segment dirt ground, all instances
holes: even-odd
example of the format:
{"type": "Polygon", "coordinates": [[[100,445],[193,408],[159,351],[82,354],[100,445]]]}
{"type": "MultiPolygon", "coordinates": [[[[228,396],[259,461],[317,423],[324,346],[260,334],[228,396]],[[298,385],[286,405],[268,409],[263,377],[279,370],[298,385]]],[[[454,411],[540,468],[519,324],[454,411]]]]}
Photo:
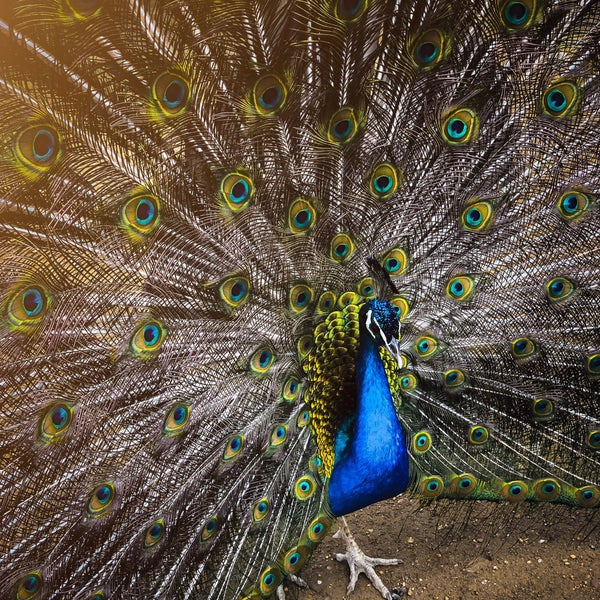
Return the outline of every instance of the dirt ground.
{"type": "MultiPolygon", "coordinates": [[[[468,502],[449,504],[442,501],[423,507],[414,499],[396,498],[348,516],[348,522],[356,540],[367,555],[388,558],[401,558],[404,564],[376,568],[388,589],[404,587],[402,598],[437,600],[501,599],[600,600],[600,519],[597,511],[577,511],[556,506],[524,505],[517,508],[490,503],[468,502]]],[[[303,600],[380,600],[381,596],[361,574],[353,595],[347,596],[348,566],[333,559],[335,553],[344,551],[343,541],[330,536],[317,550],[302,575],[310,589],[298,592],[290,590],[291,597],[303,600]]]]}

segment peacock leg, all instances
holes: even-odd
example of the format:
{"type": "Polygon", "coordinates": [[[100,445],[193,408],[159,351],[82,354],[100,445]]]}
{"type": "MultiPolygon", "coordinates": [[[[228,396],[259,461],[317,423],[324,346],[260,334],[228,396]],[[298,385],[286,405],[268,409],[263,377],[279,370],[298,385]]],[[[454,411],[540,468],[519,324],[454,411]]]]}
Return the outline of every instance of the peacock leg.
{"type": "Polygon", "coordinates": [[[377,589],[386,600],[394,600],[394,596],[383,583],[373,567],[380,566],[395,565],[403,562],[399,559],[391,559],[373,558],[365,555],[356,542],[350,531],[349,526],[343,516],[337,519],[340,528],[333,538],[343,538],[346,544],[346,552],[334,554],[336,559],[341,562],[346,561],[350,569],[350,579],[347,588],[347,593],[350,594],[354,589],[361,572],[368,578],[375,589],[377,589]]]}

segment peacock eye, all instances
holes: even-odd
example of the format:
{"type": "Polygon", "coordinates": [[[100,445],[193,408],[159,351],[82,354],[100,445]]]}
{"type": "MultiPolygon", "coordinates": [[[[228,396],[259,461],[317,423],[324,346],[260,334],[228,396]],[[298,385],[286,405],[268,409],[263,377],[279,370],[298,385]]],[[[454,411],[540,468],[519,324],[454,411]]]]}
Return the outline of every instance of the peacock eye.
{"type": "Polygon", "coordinates": [[[595,486],[590,485],[579,488],[575,491],[575,496],[580,506],[589,508],[594,507],[600,503],[600,490],[595,486]]]}
{"type": "Polygon", "coordinates": [[[28,573],[20,579],[16,589],[16,600],[33,600],[40,597],[40,593],[42,589],[43,578],[40,572],[35,571],[28,573]]]}
{"type": "Polygon", "coordinates": [[[433,498],[439,496],[443,492],[444,488],[444,483],[441,477],[437,476],[427,476],[422,478],[419,487],[422,495],[427,498],[433,498]]]}
{"type": "Polygon", "coordinates": [[[349,306],[359,304],[360,298],[356,292],[348,291],[341,294],[337,300],[337,306],[342,309],[349,306]]]}
{"type": "Polygon", "coordinates": [[[536,0],[517,1],[511,0],[505,0],[500,7],[500,13],[504,26],[510,31],[514,31],[523,30],[531,24],[536,8],[536,0]]]}
{"type": "Polygon", "coordinates": [[[593,450],[600,450],[600,430],[596,429],[589,431],[586,441],[587,446],[593,450]]]}
{"type": "Polygon", "coordinates": [[[262,572],[259,579],[259,588],[261,596],[271,596],[283,581],[283,575],[278,567],[273,566],[262,572]]]}
{"type": "Polygon", "coordinates": [[[114,484],[111,482],[107,482],[95,487],[89,498],[87,505],[87,512],[90,517],[95,518],[103,516],[108,510],[112,504],[115,498],[116,492],[114,484]]]}
{"type": "Polygon", "coordinates": [[[277,447],[283,445],[286,441],[288,437],[288,426],[284,424],[281,424],[274,427],[271,433],[270,439],[270,443],[271,447],[277,447]]]}
{"type": "Polygon", "coordinates": [[[49,124],[31,126],[22,131],[18,137],[16,147],[16,153],[17,157],[24,166],[31,171],[39,173],[45,172],[55,163],[60,151],[60,139],[57,130],[49,124]]]}
{"type": "Polygon", "coordinates": [[[284,106],[287,98],[287,90],[281,79],[275,75],[265,75],[258,80],[254,86],[252,96],[254,107],[257,113],[262,116],[266,116],[274,114],[284,106]]]}
{"type": "Polygon", "coordinates": [[[571,297],[575,290],[575,286],[572,281],[565,277],[555,277],[548,282],[545,287],[548,299],[554,302],[561,302],[571,297]]]}
{"type": "Polygon", "coordinates": [[[471,205],[464,210],[462,214],[461,221],[462,227],[468,231],[478,232],[485,230],[490,225],[493,214],[493,210],[491,204],[486,201],[480,201],[471,205]]]}
{"type": "Polygon", "coordinates": [[[7,309],[7,318],[10,325],[17,329],[24,331],[33,331],[35,327],[42,323],[50,305],[50,297],[44,287],[37,285],[18,288],[9,302],[7,309]]]}
{"type": "Polygon", "coordinates": [[[469,431],[469,442],[475,445],[483,445],[488,441],[489,437],[489,431],[486,426],[481,425],[477,425],[471,427],[469,431]]]}
{"type": "Polygon", "coordinates": [[[442,134],[445,141],[452,146],[461,145],[470,141],[476,136],[478,128],[478,119],[476,115],[472,110],[465,108],[457,108],[447,114],[442,124],[442,134]]]}
{"type": "Polygon", "coordinates": [[[561,487],[557,480],[550,478],[545,478],[535,482],[533,486],[533,492],[538,500],[547,501],[551,501],[556,499],[560,495],[561,487]]]}
{"type": "Polygon", "coordinates": [[[529,490],[527,485],[522,481],[511,481],[513,482],[508,482],[502,487],[501,492],[505,499],[513,503],[522,501],[526,499],[529,490]]]}
{"type": "Polygon", "coordinates": [[[358,130],[358,123],[353,109],[347,107],[339,110],[332,116],[329,122],[327,135],[328,139],[331,143],[342,144],[349,142],[354,138],[358,130]]]}
{"type": "Polygon", "coordinates": [[[318,300],[316,312],[320,315],[328,314],[332,311],[335,306],[337,300],[337,296],[331,291],[327,291],[322,293],[318,300]]]}
{"type": "Polygon", "coordinates": [[[464,301],[469,300],[475,292],[475,282],[472,276],[465,275],[461,275],[450,278],[446,286],[446,295],[453,300],[464,301]]]}
{"type": "Polygon", "coordinates": [[[254,194],[254,184],[251,178],[244,174],[239,172],[232,172],[224,177],[221,182],[220,191],[221,196],[224,201],[226,206],[231,212],[236,213],[241,211],[247,207],[251,200],[254,194]]]}
{"type": "Polygon", "coordinates": [[[405,251],[400,248],[394,248],[385,254],[382,260],[383,267],[391,277],[396,277],[401,275],[406,271],[408,259],[405,251]]]}
{"type": "Polygon", "coordinates": [[[410,307],[407,299],[399,295],[395,295],[390,299],[390,303],[398,309],[398,314],[399,320],[403,320],[410,311],[410,307]]]}
{"type": "Polygon", "coordinates": [[[562,217],[568,220],[576,220],[584,214],[588,210],[590,203],[590,199],[588,195],[579,191],[569,191],[562,195],[558,202],[557,207],[562,217]]]}
{"type": "Polygon", "coordinates": [[[474,492],[477,486],[477,480],[472,474],[468,473],[463,473],[463,474],[455,476],[452,481],[451,486],[453,493],[458,497],[465,497],[469,495],[474,492]]]}
{"type": "Polygon", "coordinates": [[[269,499],[266,497],[262,497],[254,506],[252,512],[253,523],[258,523],[262,521],[267,518],[270,513],[271,508],[269,499]]]}
{"type": "Polygon", "coordinates": [[[445,37],[440,31],[436,29],[424,31],[416,40],[412,46],[411,58],[415,65],[424,71],[431,69],[441,61],[444,55],[444,49],[445,37]]]}
{"type": "Polygon", "coordinates": [[[73,416],[73,410],[71,404],[62,403],[58,403],[47,409],[40,421],[38,429],[40,441],[47,443],[55,442],[63,438],[71,425],[73,416]]]}
{"type": "Polygon", "coordinates": [[[555,405],[553,401],[547,398],[534,398],[532,405],[532,411],[534,420],[538,422],[541,421],[546,421],[552,419],[555,415],[556,409],[555,405]]]}
{"type": "Polygon", "coordinates": [[[164,341],[166,335],[166,331],[163,325],[157,321],[150,321],[142,325],[137,329],[132,338],[130,344],[131,349],[134,354],[143,358],[148,358],[156,353],[164,341]]]}
{"type": "Polygon", "coordinates": [[[314,340],[313,336],[309,334],[305,334],[299,338],[296,344],[299,358],[302,360],[307,357],[310,353],[314,346],[314,340]]]}
{"type": "Polygon", "coordinates": [[[417,387],[417,379],[414,374],[410,373],[405,375],[401,377],[400,382],[401,390],[405,392],[413,390],[417,387]]]}
{"type": "Polygon", "coordinates": [[[376,296],[373,279],[371,276],[362,278],[359,282],[358,281],[357,290],[360,295],[365,298],[373,298],[376,296]]]}
{"type": "Polygon", "coordinates": [[[232,308],[237,308],[243,305],[248,300],[251,289],[250,281],[245,276],[232,276],[223,280],[219,287],[219,295],[226,305],[232,308]]]}
{"type": "Polygon", "coordinates": [[[271,349],[266,347],[262,347],[254,352],[250,360],[250,370],[257,375],[263,375],[268,372],[275,360],[275,356],[271,349]]]}
{"type": "Polygon", "coordinates": [[[307,536],[310,541],[314,543],[320,542],[325,536],[330,528],[332,523],[331,519],[327,516],[323,515],[319,515],[308,525],[307,530],[307,536]]]}
{"type": "Polygon", "coordinates": [[[317,484],[311,475],[304,475],[297,480],[294,485],[294,492],[297,499],[302,501],[306,500],[312,496],[315,492],[317,488],[317,484]]]}
{"type": "Polygon", "coordinates": [[[463,384],[465,379],[464,373],[457,369],[450,369],[444,373],[444,384],[448,387],[457,387],[463,384]]]}
{"type": "Polygon", "coordinates": [[[314,295],[314,291],[308,285],[300,284],[292,287],[289,293],[288,305],[292,311],[297,314],[305,311],[312,302],[314,295]]]}
{"type": "Polygon", "coordinates": [[[310,551],[306,546],[302,545],[303,546],[294,546],[286,553],[283,559],[283,566],[286,572],[292,574],[298,573],[310,556],[310,551]]]}
{"type": "Polygon", "coordinates": [[[149,549],[153,547],[160,542],[164,535],[166,530],[165,523],[163,519],[159,519],[149,526],[146,531],[144,535],[144,542],[143,544],[145,549],[149,549]]]}
{"type": "Polygon", "coordinates": [[[579,100],[579,89],[577,85],[569,81],[564,81],[554,85],[544,93],[542,105],[543,112],[547,115],[553,118],[561,118],[572,114],[576,108],[579,100]]]}
{"type": "Polygon", "coordinates": [[[419,358],[426,359],[433,357],[438,351],[440,349],[438,341],[432,336],[426,335],[427,336],[422,336],[417,339],[414,346],[415,349],[419,358]]]}
{"type": "Polygon", "coordinates": [[[432,439],[430,433],[425,431],[417,432],[413,437],[413,451],[417,454],[423,454],[428,451],[431,447],[432,443],[432,439]]]}
{"type": "Polygon", "coordinates": [[[121,218],[123,224],[134,232],[146,235],[152,231],[159,222],[160,204],[157,198],[150,194],[140,194],[133,197],[126,202],[121,211],[121,218]]]}
{"type": "Polygon", "coordinates": [[[344,233],[338,233],[332,239],[330,245],[330,258],[336,262],[343,262],[349,259],[353,254],[355,249],[354,244],[350,236],[344,233]]]}
{"type": "Polygon", "coordinates": [[[217,531],[219,522],[218,515],[214,515],[207,520],[202,529],[201,534],[201,541],[206,542],[210,540],[214,535],[217,531]]]}
{"type": "Polygon", "coordinates": [[[589,375],[595,378],[600,374],[600,354],[593,354],[587,358],[587,364],[586,364],[589,375]]]}
{"type": "Polygon", "coordinates": [[[316,212],[312,204],[307,200],[300,198],[296,198],[291,204],[288,213],[288,226],[291,233],[296,235],[305,233],[309,231],[314,227],[316,220],[316,212]]]}
{"type": "Polygon", "coordinates": [[[399,178],[398,173],[395,167],[389,163],[381,163],[374,168],[369,181],[371,195],[377,198],[384,199],[389,197],[396,192],[399,182],[399,178]]]}
{"type": "Polygon", "coordinates": [[[171,117],[181,114],[186,108],[189,97],[189,84],[185,78],[181,75],[170,72],[165,72],[158,77],[155,81],[152,88],[152,93],[156,104],[159,108],[164,116],[171,117]]]}
{"type": "Polygon", "coordinates": [[[302,410],[298,416],[296,423],[298,428],[303,428],[307,426],[309,424],[310,420],[310,414],[308,410],[302,410]]]}
{"type": "Polygon", "coordinates": [[[176,404],[170,409],[165,418],[162,429],[163,435],[170,437],[178,435],[182,432],[189,421],[190,415],[190,409],[188,405],[180,402],[176,404]]]}
{"type": "Polygon", "coordinates": [[[358,20],[364,13],[367,7],[367,0],[337,0],[335,6],[335,15],[339,20],[347,22],[353,22],[358,20]]]}
{"type": "Polygon", "coordinates": [[[512,343],[511,346],[512,353],[515,358],[525,358],[530,356],[534,354],[537,349],[534,341],[530,339],[525,337],[515,339],[512,343]]]}
{"type": "Polygon", "coordinates": [[[226,443],[222,458],[224,462],[231,462],[239,457],[244,445],[245,441],[245,437],[241,434],[235,434],[226,443]]]}

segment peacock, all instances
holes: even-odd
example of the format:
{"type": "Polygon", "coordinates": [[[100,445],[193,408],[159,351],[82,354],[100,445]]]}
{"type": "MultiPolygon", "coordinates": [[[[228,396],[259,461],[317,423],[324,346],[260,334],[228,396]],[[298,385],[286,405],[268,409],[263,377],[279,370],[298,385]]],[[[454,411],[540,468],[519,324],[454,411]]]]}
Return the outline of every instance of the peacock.
{"type": "Polygon", "coordinates": [[[429,501],[444,497],[459,507],[474,499],[511,504],[529,502],[598,509],[600,499],[600,2],[586,0],[20,0],[2,3],[0,27],[0,597],[10,599],[165,599],[256,600],[274,595],[285,580],[296,578],[338,517],[402,492],[429,501]]]}

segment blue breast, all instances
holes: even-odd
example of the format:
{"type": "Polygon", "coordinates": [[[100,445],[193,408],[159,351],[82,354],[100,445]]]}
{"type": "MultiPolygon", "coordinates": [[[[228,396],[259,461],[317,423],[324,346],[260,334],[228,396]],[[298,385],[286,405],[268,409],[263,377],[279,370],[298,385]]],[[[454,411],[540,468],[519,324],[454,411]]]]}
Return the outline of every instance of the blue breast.
{"type": "Polygon", "coordinates": [[[330,503],[333,515],[340,516],[401,493],[407,488],[409,477],[409,460],[404,434],[396,414],[385,370],[376,343],[368,333],[361,332],[356,361],[357,408],[355,416],[337,432],[335,461],[328,489],[330,503]]]}

